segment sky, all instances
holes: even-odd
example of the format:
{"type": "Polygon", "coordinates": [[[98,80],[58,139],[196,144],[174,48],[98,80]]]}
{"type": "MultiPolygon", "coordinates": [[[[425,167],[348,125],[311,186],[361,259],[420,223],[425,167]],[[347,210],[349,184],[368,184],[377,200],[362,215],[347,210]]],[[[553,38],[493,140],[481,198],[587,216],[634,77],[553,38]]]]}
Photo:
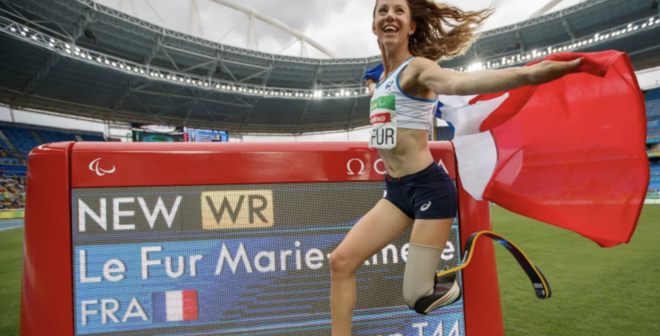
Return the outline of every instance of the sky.
{"type": "MultiPolygon", "coordinates": [[[[217,3],[212,0],[95,0],[101,4],[134,15],[144,20],[182,32],[225,44],[279,54],[300,55],[300,45],[293,36],[258,20],[254,25],[258,44],[248,45],[248,22],[246,14],[217,3]],[[193,2],[197,3],[198,12],[194,10],[193,2]]],[[[340,58],[368,57],[380,54],[371,29],[373,8],[376,0],[228,0],[275,19],[301,32],[324,46],[340,58]]],[[[486,30],[508,25],[528,19],[531,14],[545,5],[549,0],[449,0],[444,2],[465,10],[477,10],[496,5],[497,11],[485,24],[483,29],[486,30]]],[[[317,58],[328,58],[324,54],[309,46],[305,46],[305,56],[317,58]]],[[[556,11],[576,4],[585,0],[564,0],[550,10],[556,11]]]]}

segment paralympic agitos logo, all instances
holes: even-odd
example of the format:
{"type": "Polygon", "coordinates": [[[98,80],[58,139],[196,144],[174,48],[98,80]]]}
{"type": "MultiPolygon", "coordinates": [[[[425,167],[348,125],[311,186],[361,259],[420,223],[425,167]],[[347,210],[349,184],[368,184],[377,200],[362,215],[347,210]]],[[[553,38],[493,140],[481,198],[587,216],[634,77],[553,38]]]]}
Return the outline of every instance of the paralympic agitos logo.
{"type": "Polygon", "coordinates": [[[98,158],[94,160],[89,164],[89,170],[94,172],[99,176],[103,176],[107,174],[111,174],[115,172],[115,166],[113,165],[111,169],[103,169],[99,167],[101,159],[102,158],[98,158]]]}

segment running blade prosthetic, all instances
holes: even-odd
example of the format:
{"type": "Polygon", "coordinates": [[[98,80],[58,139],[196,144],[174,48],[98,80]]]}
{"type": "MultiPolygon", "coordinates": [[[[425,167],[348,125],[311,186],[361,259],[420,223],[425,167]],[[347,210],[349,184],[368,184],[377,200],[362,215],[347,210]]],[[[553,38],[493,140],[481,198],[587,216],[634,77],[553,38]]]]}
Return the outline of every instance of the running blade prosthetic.
{"type": "Polygon", "coordinates": [[[461,296],[461,291],[457,277],[457,272],[454,272],[438,277],[436,275],[434,292],[430,295],[422,298],[417,301],[415,305],[415,312],[425,315],[441,307],[449,305],[457,301],[461,296]]]}

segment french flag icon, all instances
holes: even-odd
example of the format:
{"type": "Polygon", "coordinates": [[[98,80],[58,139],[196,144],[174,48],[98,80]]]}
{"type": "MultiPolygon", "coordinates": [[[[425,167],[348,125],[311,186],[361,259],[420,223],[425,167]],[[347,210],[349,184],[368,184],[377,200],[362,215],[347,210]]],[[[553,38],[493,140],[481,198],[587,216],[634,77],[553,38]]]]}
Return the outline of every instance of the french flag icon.
{"type": "Polygon", "coordinates": [[[184,290],[182,291],[176,291],[158,292],[152,293],[152,298],[153,322],[160,323],[198,320],[198,294],[196,290],[184,290]]]}

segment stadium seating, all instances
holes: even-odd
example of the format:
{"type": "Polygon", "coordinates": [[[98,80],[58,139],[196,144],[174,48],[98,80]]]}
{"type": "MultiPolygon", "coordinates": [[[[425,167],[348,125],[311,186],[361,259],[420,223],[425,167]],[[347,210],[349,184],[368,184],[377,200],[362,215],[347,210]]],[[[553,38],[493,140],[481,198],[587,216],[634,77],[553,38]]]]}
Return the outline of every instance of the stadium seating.
{"type": "Polygon", "coordinates": [[[660,163],[655,163],[657,164],[652,163],[650,167],[651,169],[651,177],[649,187],[649,192],[652,193],[658,193],[660,190],[660,163]]]}
{"type": "Polygon", "coordinates": [[[41,143],[31,134],[30,130],[27,129],[8,126],[0,126],[0,129],[11,142],[23,158],[26,159],[30,151],[41,143]]]}
{"type": "MultiPolygon", "coordinates": [[[[84,141],[105,141],[103,137],[99,136],[84,134],[79,134],[60,132],[56,130],[34,129],[4,125],[0,125],[0,129],[19,153],[19,158],[26,159],[32,149],[44,143],[48,143],[68,141],[78,141],[80,137],[84,141]]],[[[9,164],[19,164],[18,159],[10,157],[11,153],[11,149],[4,141],[0,140],[0,146],[2,146],[4,157],[0,158],[0,163],[9,164]]]]}
{"type": "Polygon", "coordinates": [[[49,131],[45,130],[38,130],[37,132],[39,136],[43,139],[45,143],[49,143],[67,141],[75,141],[77,140],[73,134],[68,134],[60,132],[49,131]]]}
{"type": "MultiPolygon", "coordinates": [[[[646,113],[646,118],[648,119],[646,139],[646,143],[649,144],[660,143],[660,88],[648,91],[645,95],[646,113]]],[[[658,155],[655,152],[654,155],[658,155]]]]}
{"type": "Polygon", "coordinates": [[[660,127],[655,125],[650,125],[648,131],[647,138],[656,138],[660,137],[660,127]]]}
{"type": "Polygon", "coordinates": [[[10,164],[14,165],[16,164],[20,164],[19,160],[15,157],[13,155],[10,148],[4,141],[0,141],[0,163],[5,164],[10,164]]]}
{"type": "Polygon", "coordinates": [[[647,92],[645,100],[646,100],[647,116],[651,117],[652,116],[660,116],[660,89],[655,89],[647,92]]]}
{"type": "Polygon", "coordinates": [[[91,135],[86,135],[85,134],[81,135],[81,137],[83,140],[84,141],[91,141],[102,142],[106,140],[103,137],[91,135]]]}
{"type": "MultiPolygon", "coordinates": [[[[16,173],[17,169],[15,169],[10,166],[0,166],[2,168],[0,176],[0,211],[13,210],[22,210],[25,206],[25,200],[26,182],[25,171],[16,173]],[[5,168],[10,168],[7,170],[3,169],[5,168]]],[[[17,167],[26,167],[24,166],[14,166],[17,167]]]]}
{"type": "Polygon", "coordinates": [[[25,176],[27,173],[27,166],[23,165],[0,165],[0,173],[4,172],[7,175],[12,175],[25,176]]]}
{"type": "Polygon", "coordinates": [[[18,165],[23,163],[17,158],[13,156],[10,151],[3,151],[3,155],[5,156],[0,157],[0,163],[3,164],[18,165]]]}
{"type": "Polygon", "coordinates": [[[647,118],[650,120],[648,124],[648,132],[647,137],[648,139],[655,138],[660,138],[660,89],[655,89],[647,92],[646,95],[645,101],[647,112],[647,118]]]}

